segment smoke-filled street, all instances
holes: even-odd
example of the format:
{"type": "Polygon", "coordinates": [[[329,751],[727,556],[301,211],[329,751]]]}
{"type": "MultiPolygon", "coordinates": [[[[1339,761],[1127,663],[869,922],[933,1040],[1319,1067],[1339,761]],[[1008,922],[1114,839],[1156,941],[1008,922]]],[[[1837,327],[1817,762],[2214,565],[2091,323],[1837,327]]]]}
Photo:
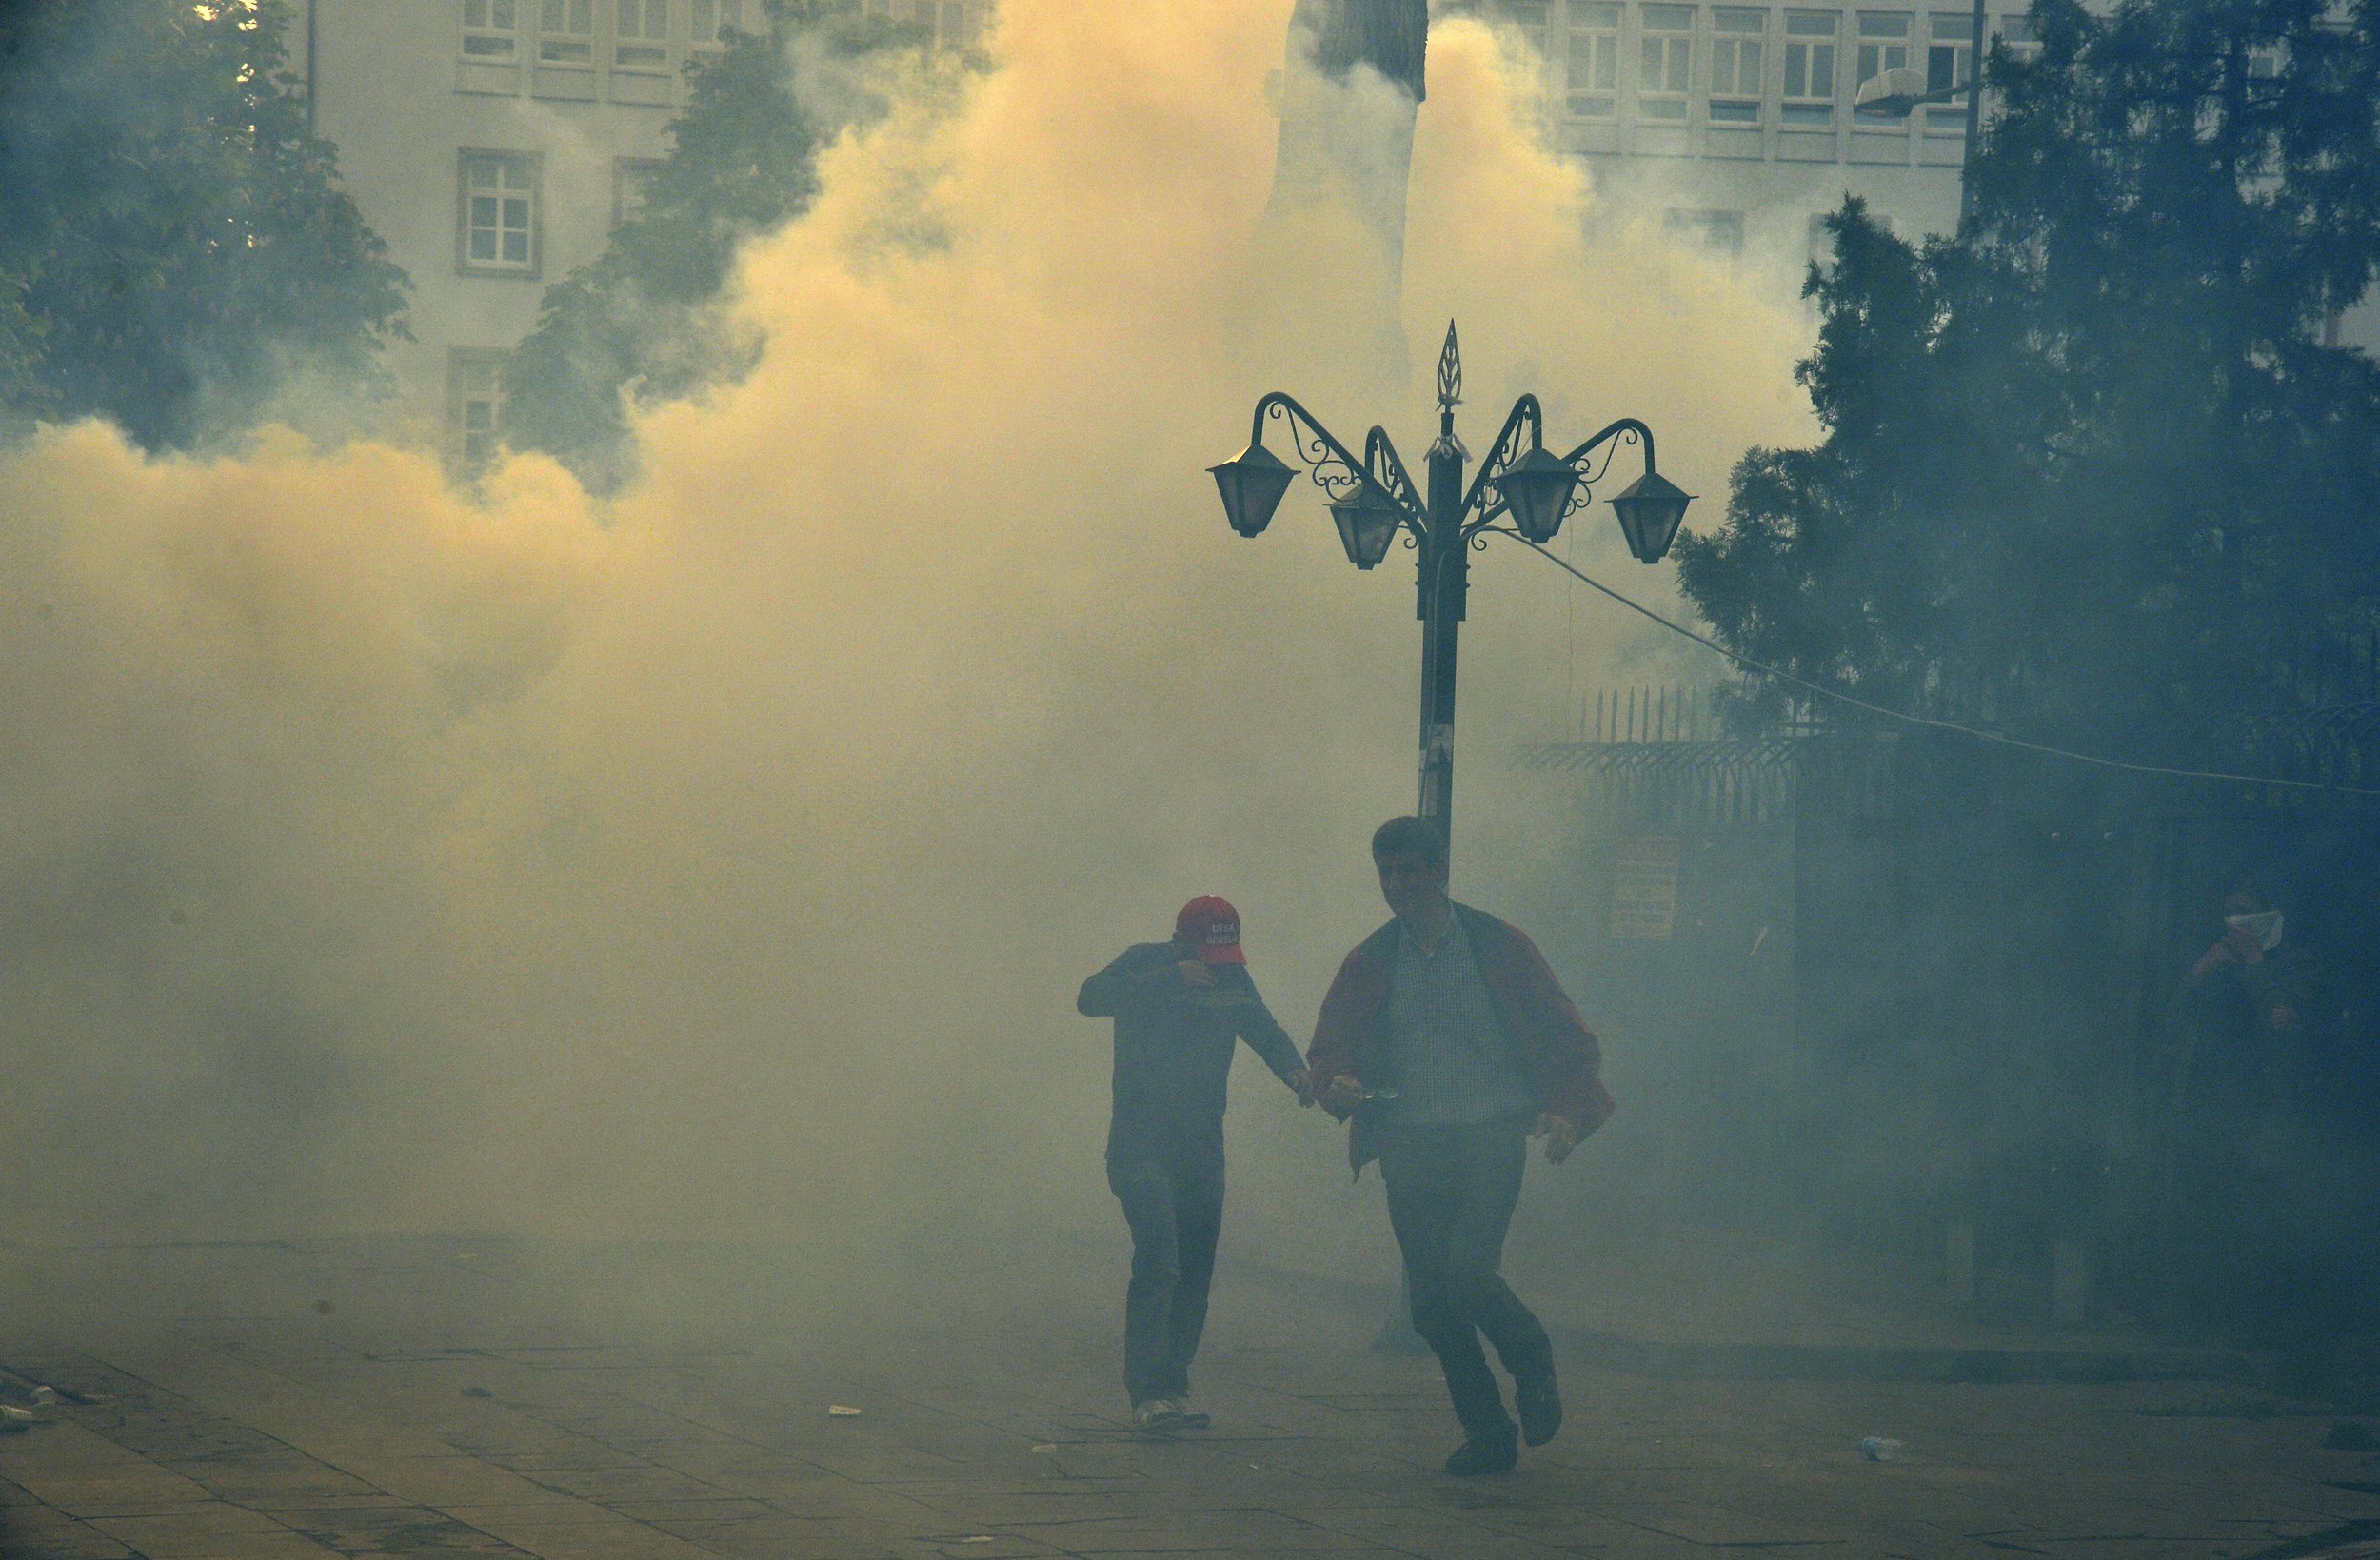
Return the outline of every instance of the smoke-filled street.
{"type": "Polygon", "coordinates": [[[1701,1555],[2334,1560],[2380,1551],[2380,0],[0,0],[0,1560],[318,1556],[1701,1555]]]}
{"type": "MultiPolygon", "coordinates": [[[[808,1327],[800,1341],[765,1325],[702,1343],[657,1347],[627,1330],[558,1327],[514,1242],[417,1241],[90,1251],[70,1258],[77,1277],[208,1296],[149,1328],[120,1318],[0,1337],[14,1396],[28,1378],[70,1394],[49,1424],[0,1449],[9,1554],[216,1557],[537,1555],[551,1560],[866,1560],[880,1556],[1333,1555],[1680,1557],[1740,1552],[1879,1557],[2358,1555],[2380,1534],[2380,1466],[2368,1433],[2255,1383],[2199,1373],[2244,1363],[2088,1339],[1981,1339],[1872,1316],[1826,1351],[1663,1338],[1609,1286],[1594,1309],[1650,1326],[1638,1337],[1554,1322],[1577,1424],[1549,1452],[1490,1487],[1439,1478],[1442,1410],[1435,1362],[1348,1349],[1345,1286],[1227,1264],[1203,1383],[1216,1427],[1158,1441],[1133,1435],[1113,1396],[1105,1288],[1086,1282],[1073,1306],[1026,1305],[994,1275],[968,1296],[808,1327]],[[1867,1461],[1857,1443],[1877,1434],[1902,1446],[1867,1461]]],[[[798,1253],[600,1251],[560,1254],[586,1281],[650,1286],[699,1261],[733,1267],[747,1297],[790,1294],[798,1253]]],[[[1117,1254],[1097,1245],[1078,1254],[1086,1274],[1117,1254]]],[[[1793,1320],[1812,1339],[1830,1332],[1807,1313],[1793,1320]]]]}

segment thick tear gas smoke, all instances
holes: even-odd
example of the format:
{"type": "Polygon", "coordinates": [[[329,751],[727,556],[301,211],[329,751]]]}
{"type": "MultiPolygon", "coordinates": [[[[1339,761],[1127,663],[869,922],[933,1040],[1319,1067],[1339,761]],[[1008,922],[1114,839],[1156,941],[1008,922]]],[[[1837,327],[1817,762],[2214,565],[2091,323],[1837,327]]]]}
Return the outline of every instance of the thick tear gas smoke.
{"type": "MultiPolygon", "coordinates": [[[[1104,1033],[1070,1012],[1079,979],[1196,892],[1229,892],[1282,1019],[1302,1034],[1338,954],[1381,916],[1362,847],[1372,823],[1409,805],[1415,635],[1409,573],[1348,569],[1309,490],[1258,545],[1228,536],[1202,467],[1238,447],[1255,396],[1283,386],[1341,425],[1422,429],[1427,399],[1345,351],[1340,283],[1361,236],[1319,218],[1255,245],[1275,148],[1262,85],[1279,63],[1287,0],[1188,7],[1012,5],[962,105],[894,116],[831,149],[815,210],[747,253],[738,306],[767,345],[748,381],[642,419],[645,477],[606,508],[543,459],[515,459],[465,494],[423,453],[267,436],[240,459],[148,461],[102,425],[47,430],[0,469],[0,885],[13,1234],[29,1238],[464,1227],[629,1236],[787,1235],[845,1255],[1112,1219],[1096,1170],[1106,1096],[1104,1033]]],[[[1416,153],[1405,302],[1418,362],[1458,317],[1477,406],[1534,388],[1561,430],[1636,414],[1659,429],[1664,471],[1714,494],[1737,451],[1804,430],[1789,370],[1805,324],[1621,224],[1587,228],[1585,177],[1533,138],[1528,83],[1482,28],[1441,28],[1416,153]]],[[[1495,768],[1498,746],[1542,735],[1561,680],[1562,579],[1517,551],[1478,561],[1466,672],[1459,889],[1492,901],[1534,806],[1495,768]]],[[[1286,1189],[1333,1175],[1337,1141],[1307,1116],[1296,1149],[1242,1171],[1286,1189]]],[[[1597,669],[1649,653],[1586,614],[1597,669]]],[[[1600,507],[1579,558],[1623,566],[1600,507]]]]}

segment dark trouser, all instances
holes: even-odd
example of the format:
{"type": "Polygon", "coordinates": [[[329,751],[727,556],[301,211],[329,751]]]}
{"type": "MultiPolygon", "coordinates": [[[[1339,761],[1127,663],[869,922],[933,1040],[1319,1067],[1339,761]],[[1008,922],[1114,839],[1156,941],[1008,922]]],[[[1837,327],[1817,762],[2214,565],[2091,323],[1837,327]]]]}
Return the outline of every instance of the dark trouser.
{"type": "Polygon", "coordinates": [[[1188,1366],[1198,1351],[1205,1321],[1224,1195],[1224,1167],[1220,1154],[1109,1158],[1108,1182],[1121,1204],[1135,1246],[1125,1311],[1124,1379],[1133,1403],[1188,1393],[1188,1366]]]}
{"type": "Polygon", "coordinates": [[[1498,1274],[1503,1242],[1522,1184],[1527,1140],[1523,1122],[1460,1127],[1414,1127],[1398,1130],[1386,1140],[1381,1164],[1390,1215],[1410,1284],[1415,1326],[1441,1362],[1454,1410],[1468,1437],[1507,1439],[1516,1432],[1478,1338],[1483,1333],[1517,1382],[1549,1379],[1554,1370],[1550,1341],[1540,1323],[1498,1274]]]}

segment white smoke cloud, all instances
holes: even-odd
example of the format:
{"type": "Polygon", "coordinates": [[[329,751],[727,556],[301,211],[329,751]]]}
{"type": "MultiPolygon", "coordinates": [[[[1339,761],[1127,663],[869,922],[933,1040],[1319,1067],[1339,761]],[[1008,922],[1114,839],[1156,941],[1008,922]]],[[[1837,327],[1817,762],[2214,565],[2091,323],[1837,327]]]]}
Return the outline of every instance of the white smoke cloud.
{"type": "MultiPolygon", "coordinates": [[[[1005,1227],[1103,1220],[1104,1035],[1071,1012],[1076,982],[1196,892],[1232,895],[1276,1010],[1301,1031],[1340,952],[1380,916],[1362,847],[1372,823],[1410,805],[1416,636],[1403,555],[1370,576],[1347,568],[1310,489],[1253,545],[1227,534],[1203,467],[1239,447],[1256,396],[1287,387],[1351,438],[1381,418],[1416,459],[1430,431],[1426,396],[1338,349],[1336,258],[1356,241],[1325,221],[1259,249],[1275,133],[1260,92],[1280,56],[1286,0],[1189,6],[1012,5],[961,110],[894,118],[832,148],[815,210],[746,255],[740,305],[768,346],[748,382],[644,418],[645,477],[605,512],[547,461],[521,458],[461,495],[426,453],[367,444],[322,452],[277,435],[239,460],[148,460],[97,425],[49,431],[0,467],[0,955],[14,1234],[480,1226],[670,1234],[760,1231],[876,1251],[1005,1227]]],[[[1441,28],[1416,153],[1406,315],[1416,363],[1461,320],[1475,447],[1520,389],[1545,397],[1556,440],[1634,414],[1657,429],[1665,472],[1712,496],[1740,448],[1805,426],[1789,371],[1803,323],[1742,295],[1720,271],[1636,237],[1588,239],[1586,179],[1542,147],[1486,31],[1441,28]]],[[[1562,580],[1517,550],[1477,560],[1464,692],[1462,830],[1490,835],[1529,816],[1486,760],[1540,734],[1561,656],[1562,580]]],[[[1283,1189],[1335,1162],[1336,1140],[1307,1116],[1309,1144],[1253,1175],[1283,1189]]],[[[1661,652],[1589,617],[1597,664],[1661,652]]],[[[1631,570],[1600,505],[1580,560],[1631,570]]]]}

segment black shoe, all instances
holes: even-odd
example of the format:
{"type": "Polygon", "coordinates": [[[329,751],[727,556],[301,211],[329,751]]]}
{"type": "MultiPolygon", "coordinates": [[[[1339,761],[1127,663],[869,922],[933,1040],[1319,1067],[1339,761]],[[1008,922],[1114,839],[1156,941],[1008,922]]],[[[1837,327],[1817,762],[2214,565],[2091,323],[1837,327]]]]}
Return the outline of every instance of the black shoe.
{"type": "Polygon", "coordinates": [[[1516,1467],[1518,1459],[1518,1448],[1516,1438],[1508,1432],[1504,1436],[1492,1439],[1470,1438],[1448,1456],[1444,1466],[1446,1473],[1458,1477],[1469,1477],[1507,1472],[1516,1467]]]}
{"type": "Polygon", "coordinates": [[[1516,1383],[1515,1394],[1522,1438],[1530,1448],[1542,1447],[1556,1436],[1563,1421],[1563,1407],[1555,1377],[1550,1372],[1535,1380],[1516,1383]]]}

